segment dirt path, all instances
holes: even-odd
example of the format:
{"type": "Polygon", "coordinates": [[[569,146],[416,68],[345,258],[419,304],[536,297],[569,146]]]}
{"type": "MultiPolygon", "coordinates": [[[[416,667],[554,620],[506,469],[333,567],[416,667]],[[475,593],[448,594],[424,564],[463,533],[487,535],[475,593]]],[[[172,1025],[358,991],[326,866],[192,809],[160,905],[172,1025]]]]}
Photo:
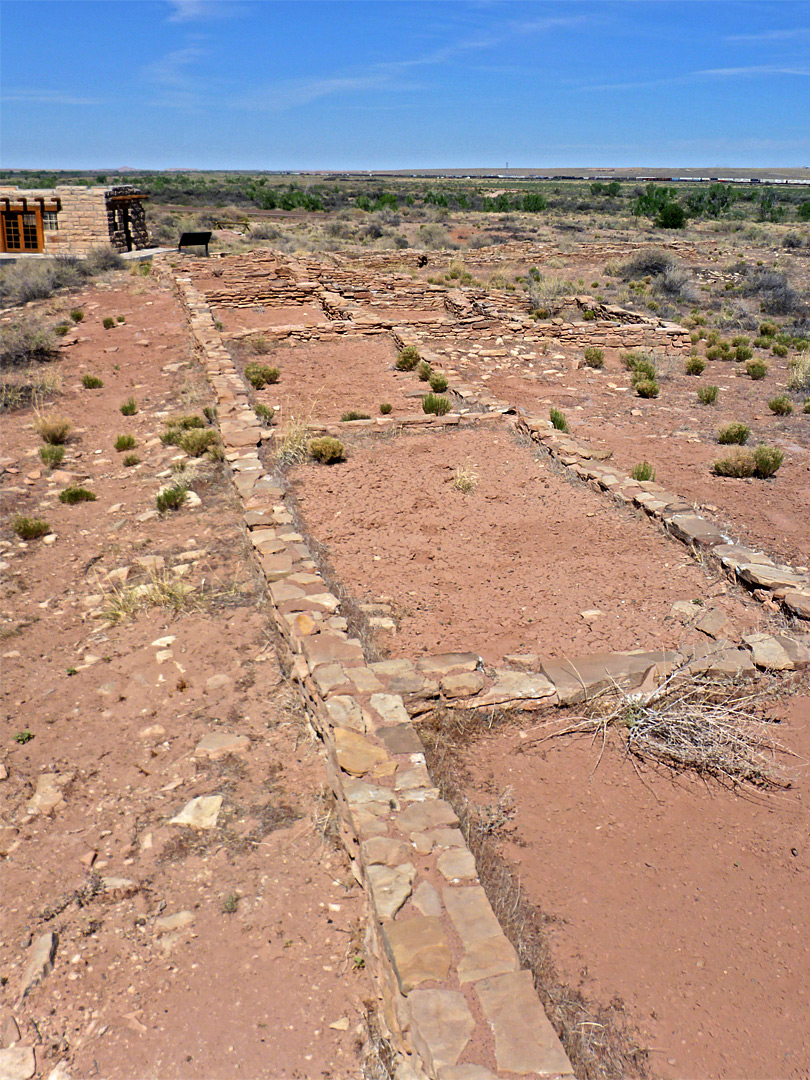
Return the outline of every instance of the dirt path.
{"type": "Polygon", "coordinates": [[[236,501],[223,466],[206,458],[193,460],[159,438],[167,418],[178,413],[200,415],[211,397],[189,350],[185,323],[173,295],[156,282],[121,274],[94,288],[41,305],[49,321],[77,306],[86,316],[58,364],[63,390],[51,407],[74,421],[63,464],[53,472],[41,465],[31,409],[3,415],[3,559],[2,726],[0,757],[0,892],[3,897],[0,942],[0,1047],[33,1048],[39,1077],[61,1062],[71,1077],[141,1078],[360,1076],[357,1045],[369,991],[362,968],[363,897],[337,847],[322,765],[297,702],[281,671],[250,549],[236,523],[236,501]],[[171,823],[191,799],[222,798],[213,828],[171,823]],[[157,514],[154,497],[162,484],[188,480],[195,497],[180,511],[157,514]],[[46,519],[51,536],[25,543],[12,533],[8,520],[17,512],[46,519]],[[112,442],[122,433],[134,435],[140,464],[125,467],[112,442]],[[96,501],[64,506],[56,496],[71,482],[96,493],[96,501]],[[43,940],[53,970],[32,982],[27,967],[43,940]],[[103,379],[103,388],[84,390],[79,378],[89,372],[103,379]],[[118,406],[133,395],[136,415],[123,417],[118,406]],[[100,324],[107,313],[126,319],[110,331],[100,324]],[[122,618],[111,622],[102,613],[116,609],[122,618]]]}

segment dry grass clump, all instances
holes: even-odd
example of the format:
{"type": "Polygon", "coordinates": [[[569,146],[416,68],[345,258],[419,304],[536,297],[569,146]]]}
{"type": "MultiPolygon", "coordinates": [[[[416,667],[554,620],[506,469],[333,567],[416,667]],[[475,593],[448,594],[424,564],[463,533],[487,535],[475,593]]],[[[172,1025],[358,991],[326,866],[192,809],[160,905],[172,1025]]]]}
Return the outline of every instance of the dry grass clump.
{"type": "Polygon", "coordinates": [[[39,414],[35,422],[35,429],[45,443],[53,445],[63,445],[67,440],[72,428],[72,422],[66,418],[53,414],[47,415],[39,414]]]}
{"type": "Polygon", "coordinates": [[[453,477],[452,486],[457,490],[465,494],[469,494],[475,489],[480,479],[471,464],[467,463],[466,464],[457,466],[453,477]]]}
{"type": "Polygon", "coordinates": [[[619,731],[629,753],[641,759],[653,759],[679,771],[690,771],[732,787],[746,782],[765,789],[783,788],[791,785],[780,758],[789,752],[772,737],[766,723],[758,715],[762,697],[755,692],[713,683],[691,681],[681,689],[670,682],[647,698],[609,695],[595,700],[584,714],[554,736],[590,732],[605,739],[610,728],[619,731]]]}
{"type": "Polygon", "coordinates": [[[198,594],[194,587],[184,582],[168,571],[150,571],[148,582],[126,586],[113,585],[105,590],[103,604],[101,610],[102,617],[111,623],[115,624],[133,617],[141,611],[153,607],[161,607],[176,613],[200,610],[202,606],[202,599],[198,594]]]}
{"type": "Polygon", "coordinates": [[[410,345],[403,348],[398,355],[395,365],[396,369],[402,371],[412,371],[420,361],[419,353],[415,346],[410,345]]]}
{"type": "Polygon", "coordinates": [[[276,443],[276,462],[282,466],[291,466],[305,461],[308,455],[308,445],[310,440],[309,417],[290,416],[276,443]]]}
{"type": "Polygon", "coordinates": [[[61,392],[62,386],[62,379],[60,374],[52,369],[32,366],[12,373],[3,371],[0,375],[0,409],[9,411],[30,406],[38,407],[47,399],[61,392]]]}

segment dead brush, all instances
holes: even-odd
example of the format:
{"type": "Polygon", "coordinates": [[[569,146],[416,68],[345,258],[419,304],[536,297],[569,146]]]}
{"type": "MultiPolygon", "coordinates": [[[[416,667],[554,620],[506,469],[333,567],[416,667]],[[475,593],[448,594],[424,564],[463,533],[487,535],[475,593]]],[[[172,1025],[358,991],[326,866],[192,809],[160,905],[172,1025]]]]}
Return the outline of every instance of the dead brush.
{"type": "Polygon", "coordinates": [[[479,476],[470,462],[456,467],[452,483],[453,488],[465,494],[469,494],[474,491],[478,484],[479,480],[479,476]]]}
{"type": "Polygon", "coordinates": [[[139,584],[119,586],[113,583],[102,587],[104,597],[101,609],[102,617],[113,625],[135,617],[138,613],[153,607],[161,607],[176,614],[202,609],[202,600],[195,587],[184,582],[167,570],[150,571],[147,582],[139,584]]]}
{"type": "Polygon", "coordinates": [[[781,759],[791,753],[770,734],[762,713],[762,693],[708,682],[692,682],[681,688],[671,680],[654,693],[644,696],[612,692],[592,700],[585,714],[546,738],[590,733],[605,744],[611,729],[620,732],[628,753],[641,760],[653,760],[678,771],[690,771],[730,787],[746,783],[768,790],[789,788],[791,783],[781,759]]]}
{"type": "Polygon", "coordinates": [[[308,446],[311,436],[309,428],[309,416],[304,417],[291,415],[275,444],[276,462],[281,466],[291,466],[299,464],[306,460],[309,454],[308,446]]]}

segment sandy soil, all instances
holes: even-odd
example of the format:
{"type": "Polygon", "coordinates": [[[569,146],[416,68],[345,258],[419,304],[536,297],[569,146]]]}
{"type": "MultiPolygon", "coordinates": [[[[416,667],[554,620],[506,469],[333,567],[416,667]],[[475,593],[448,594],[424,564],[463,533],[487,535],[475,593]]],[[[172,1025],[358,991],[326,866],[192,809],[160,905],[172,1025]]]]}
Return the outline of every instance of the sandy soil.
{"type": "Polygon", "coordinates": [[[517,812],[500,847],[518,874],[524,896],[548,915],[554,958],[564,976],[591,999],[606,1003],[619,996],[649,1055],[654,1074],[669,1078],[800,1079],[810,1072],[810,1042],[806,1020],[810,1006],[810,938],[807,762],[810,757],[810,696],[797,696],[774,707],[779,741],[799,756],[784,762],[795,783],[786,793],[766,794],[749,789],[733,793],[691,777],[629,760],[612,741],[603,754],[600,740],[544,737],[567,721],[563,715],[549,725],[507,729],[477,739],[463,757],[474,801],[488,806],[504,793],[517,812]]]}
{"type": "Polygon", "coordinates": [[[40,1077],[62,1060],[73,1077],[145,1078],[360,1076],[356,1044],[368,989],[360,958],[364,900],[332,838],[322,762],[279,665],[261,587],[238,517],[238,505],[222,465],[186,463],[200,505],[157,516],[154,496],[186,455],[158,439],[167,416],[200,411],[211,400],[200,370],[190,359],[184,320],[173,295],[154,282],[124,275],[41,306],[52,321],[74,306],[86,311],[77,343],[61,350],[62,393],[51,406],[76,424],[61,468],[51,473],[40,464],[31,409],[2,416],[3,669],[0,792],[0,1030],[9,1041],[13,1017],[24,1045],[34,1045],[40,1077]],[[21,980],[33,940],[50,931],[58,936],[54,970],[20,1002],[21,980]],[[100,611],[150,581],[161,585],[165,601],[112,624],[100,611]],[[169,822],[191,799],[215,794],[224,797],[215,828],[199,830],[169,822]],[[18,540],[8,525],[12,513],[46,518],[56,542],[18,540]],[[196,747],[206,735],[242,736],[230,754],[212,759],[196,747]],[[141,464],[127,469],[111,444],[119,433],[135,434],[141,464]],[[65,507],[56,496],[72,480],[97,493],[97,500],[65,507]],[[49,813],[30,804],[44,778],[62,797],[49,813]],[[104,388],[85,391],[79,379],[87,371],[103,378],[104,388]],[[139,402],[137,415],[124,418],[117,407],[131,394],[139,402]],[[126,323],[106,332],[100,321],[108,313],[125,315],[126,323]]]}
{"type": "Polygon", "coordinates": [[[512,652],[533,652],[554,656],[675,646],[686,640],[683,626],[669,616],[674,601],[714,596],[741,628],[757,617],[735,599],[727,582],[696,565],[682,547],[656,531],[631,511],[620,511],[583,485],[569,483],[517,440],[504,423],[472,430],[402,436],[383,442],[357,441],[346,462],[327,469],[304,465],[294,472],[294,490],[309,529],[326,550],[326,557],[337,576],[355,597],[367,601],[392,598],[399,630],[390,643],[391,655],[408,656],[451,650],[474,650],[492,664],[512,652]],[[466,495],[453,487],[456,468],[467,466],[477,475],[477,486],[466,495]]]}
{"type": "Polygon", "coordinates": [[[321,325],[328,327],[329,321],[319,304],[303,304],[298,306],[288,305],[259,305],[247,308],[222,305],[212,305],[212,316],[222,324],[224,333],[236,332],[255,329],[259,331],[263,328],[294,325],[321,325]]]}
{"type": "Polygon", "coordinates": [[[386,402],[393,405],[393,416],[421,412],[421,396],[428,388],[411,374],[396,372],[393,366],[397,352],[388,334],[368,336],[348,336],[325,342],[277,345],[260,357],[249,357],[237,346],[233,347],[240,368],[252,360],[279,368],[280,382],[255,393],[256,401],[280,408],[279,423],[291,416],[308,418],[309,422],[335,423],[345,412],[356,411],[374,417],[379,416],[379,404],[386,402]],[[407,396],[416,393],[416,398],[407,396]]]}

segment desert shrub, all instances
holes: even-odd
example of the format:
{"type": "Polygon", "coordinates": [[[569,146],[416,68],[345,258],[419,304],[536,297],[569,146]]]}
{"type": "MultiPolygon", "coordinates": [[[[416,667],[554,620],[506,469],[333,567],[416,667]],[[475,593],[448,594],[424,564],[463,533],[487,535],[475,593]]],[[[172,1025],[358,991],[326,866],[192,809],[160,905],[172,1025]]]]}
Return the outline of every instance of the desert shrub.
{"type": "Polygon", "coordinates": [[[116,324],[115,319],[110,316],[105,316],[102,322],[103,327],[108,330],[114,328],[116,324]]]}
{"type": "Polygon", "coordinates": [[[50,528],[47,523],[41,519],[33,518],[18,514],[14,516],[11,523],[14,533],[23,540],[32,540],[42,537],[50,532],[50,528]]]}
{"type": "Polygon", "coordinates": [[[163,445],[172,445],[177,446],[183,434],[183,430],[178,427],[169,425],[161,434],[160,439],[163,445]]]}
{"type": "Polygon", "coordinates": [[[76,308],[70,310],[69,314],[72,321],[77,324],[83,321],[84,317],[84,313],[82,309],[76,308]]]}
{"type": "Polygon", "coordinates": [[[789,351],[788,346],[784,343],[779,341],[775,341],[772,346],[772,353],[781,358],[787,357],[789,351]]]}
{"type": "Polygon", "coordinates": [[[744,335],[735,335],[731,340],[731,346],[735,348],[746,346],[750,344],[750,340],[748,336],[744,335]]]}
{"type": "Polygon", "coordinates": [[[125,316],[121,315],[117,315],[116,318],[116,322],[119,324],[123,324],[127,321],[126,320],[125,316]]]}
{"type": "Polygon", "coordinates": [[[66,336],[70,329],[69,324],[61,323],[56,325],[53,329],[53,331],[58,337],[62,337],[66,336]]]}
{"type": "Polygon", "coordinates": [[[97,497],[96,494],[83,487],[76,485],[70,485],[59,494],[59,500],[64,504],[69,505],[73,505],[84,502],[96,501],[97,497]]]}
{"type": "Polygon", "coordinates": [[[195,414],[182,414],[173,417],[168,421],[168,426],[177,428],[183,431],[197,430],[201,430],[205,429],[205,423],[202,418],[195,414]]]}
{"type": "Polygon", "coordinates": [[[133,454],[126,454],[122,462],[125,467],[132,467],[140,464],[141,460],[137,455],[133,454]]]}
{"type": "Polygon", "coordinates": [[[279,369],[270,366],[257,363],[251,363],[245,366],[245,376],[254,388],[258,390],[262,389],[267,385],[275,384],[279,381],[280,373],[279,369]]]}
{"type": "Polygon", "coordinates": [[[0,330],[0,368],[12,368],[34,363],[53,361],[59,354],[52,332],[34,320],[29,319],[3,326],[0,330]]]}
{"type": "Polygon", "coordinates": [[[259,419],[268,424],[272,423],[275,415],[275,409],[261,403],[256,403],[254,406],[254,411],[259,419]]]}
{"type": "Polygon", "coordinates": [[[744,445],[750,436],[750,429],[746,424],[739,422],[733,422],[719,429],[717,439],[718,443],[725,445],[744,445]]]}
{"type": "Polygon", "coordinates": [[[790,415],[793,411],[793,403],[786,395],[782,394],[774,397],[768,401],[768,406],[772,413],[779,416],[785,416],[790,415]]]}
{"type": "Polygon", "coordinates": [[[270,351],[270,347],[266,338],[262,334],[258,334],[244,339],[244,347],[250,352],[255,355],[265,355],[270,351]]]}
{"type": "Polygon", "coordinates": [[[585,365],[594,369],[598,370],[602,368],[604,363],[604,350],[595,346],[587,346],[584,350],[583,356],[585,365]]]}
{"type": "Polygon", "coordinates": [[[742,291],[747,295],[759,297],[761,310],[765,313],[773,315],[787,315],[796,314],[804,310],[804,305],[799,295],[793,288],[783,272],[761,268],[757,268],[747,275],[742,291]]]}
{"type": "Polygon", "coordinates": [[[660,386],[654,379],[640,379],[634,383],[635,389],[639,397],[646,398],[657,398],[660,393],[660,386]]]}
{"type": "Polygon", "coordinates": [[[332,464],[343,460],[345,455],[345,447],[341,441],[333,437],[323,436],[309,441],[308,446],[309,454],[316,460],[323,464],[332,464]]]}
{"type": "Polygon", "coordinates": [[[450,411],[450,402],[448,398],[431,392],[422,397],[422,407],[425,414],[433,414],[439,416],[444,415],[450,411]]]}
{"type": "Polygon", "coordinates": [[[95,274],[110,270],[122,269],[126,267],[126,262],[116,250],[111,245],[101,245],[91,249],[87,254],[84,261],[84,269],[89,274],[95,274]]]}
{"type": "Polygon", "coordinates": [[[66,418],[54,415],[40,415],[35,422],[35,429],[45,443],[56,445],[61,445],[66,442],[72,428],[72,423],[66,418]]]}
{"type": "Polygon", "coordinates": [[[432,390],[437,393],[442,393],[446,391],[448,387],[448,380],[443,374],[433,372],[429,377],[429,383],[432,390]]]}
{"type": "Polygon", "coordinates": [[[428,381],[430,378],[432,373],[432,369],[429,363],[421,359],[416,368],[416,373],[421,381],[428,381]]]}
{"type": "Polygon", "coordinates": [[[412,371],[420,361],[419,353],[415,346],[410,345],[403,348],[399,353],[395,365],[396,369],[402,371],[412,371]]]}
{"type": "Polygon", "coordinates": [[[781,465],[784,459],[784,453],[775,447],[770,447],[764,444],[759,444],[753,452],[755,467],[755,475],[760,478],[768,478],[774,475],[781,465]]]}
{"type": "Polygon", "coordinates": [[[771,338],[763,336],[754,337],[753,345],[757,348],[766,349],[770,349],[772,342],[771,338]]]}
{"type": "Polygon", "coordinates": [[[187,454],[191,457],[200,457],[207,452],[214,451],[220,442],[218,432],[211,428],[203,430],[191,430],[183,432],[178,439],[177,445],[187,454]]]}
{"type": "Polygon", "coordinates": [[[685,372],[687,375],[698,376],[702,374],[705,369],[705,361],[698,356],[690,356],[687,360],[685,366],[685,372]]]}
{"type": "Polygon", "coordinates": [[[123,403],[119,406],[122,415],[129,416],[135,415],[137,412],[137,404],[134,397],[130,397],[123,403]]]}
{"type": "Polygon", "coordinates": [[[50,468],[54,468],[61,464],[64,457],[65,450],[63,445],[53,444],[47,443],[39,448],[39,454],[43,463],[50,468]]]}
{"type": "Polygon", "coordinates": [[[85,374],[82,378],[82,384],[85,389],[95,389],[102,388],[104,384],[102,379],[96,376],[89,374],[85,374]]]}
{"type": "Polygon", "coordinates": [[[802,411],[806,414],[810,414],[810,399],[806,399],[803,403],[802,411]]]}
{"type": "Polygon", "coordinates": [[[698,399],[701,404],[708,405],[712,405],[716,403],[719,389],[717,386],[711,385],[709,386],[704,386],[699,388],[697,392],[698,399]]]}
{"type": "Polygon", "coordinates": [[[790,371],[787,381],[787,389],[796,392],[804,392],[810,390],[810,355],[803,354],[794,358],[790,362],[790,371]]]}
{"type": "Polygon", "coordinates": [[[355,410],[351,410],[341,415],[341,422],[348,422],[360,420],[366,420],[371,419],[370,415],[355,410]]]}
{"type": "Polygon", "coordinates": [[[114,444],[115,451],[121,452],[132,449],[138,444],[134,436],[130,434],[122,434],[117,437],[114,444]]]}
{"type": "Polygon", "coordinates": [[[768,365],[762,361],[756,360],[751,360],[746,363],[746,371],[752,380],[758,381],[764,378],[768,372],[768,365]]]}
{"type": "Polygon", "coordinates": [[[180,508],[186,500],[188,489],[185,485],[176,485],[172,487],[166,488],[159,492],[156,497],[156,505],[159,512],[163,513],[169,510],[176,510],[180,508]]]}
{"type": "Polygon", "coordinates": [[[563,432],[568,433],[569,429],[566,417],[562,412],[552,407],[550,410],[550,421],[555,429],[563,432]]]}
{"type": "Polygon", "coordinates": [[[753,452],[747,449],[739,449],[731,452],[727,457],[715,461],[713,465],[713,472],[718,476],[739,478],[752,477],[756,469],[756,464],[753,452]]]}
{"type": "Polygon", "coordinates": [[[766,319],[765,321],[761,322],[758,329],[761,337],[774,337],[778,332],[778,325],[766,319]]]}
{"type": "Polygon", "coordinates": [[[751,360],[753,356],[753,350],[748,345],[740,344],[735,347],[734,354],[734,359],[738,362],[743,362],[751,360]]]}
{"type": "Polygon", "coordinates": [[[379,405],[379,411],[381,415],[387,415],[391,414],[393,407],[391,403],[386,402],[379,405]]]}
{"type": "Polygon", "coordinates": [[[681,229],[685,227],[686,221],[686,211],[678,202],[670,201],[661,206],[654,220],[655,225],[661,228],[672,229],[681,229]]]}
{"type": "Polygon", "coordinates": [[[655,248],[640,252],[624,263],[618,269],[619,276],[625,281],[643,278],[648,276],[657,277],[676,267],[675,259],[664,250],[655,248]]]}
{"type": "Polygon", "coordinates": [[[634,466],[630,473],[631,479],[641,482],[655,480],[655,471],[651,465],[646,460],[634,466]]]}

